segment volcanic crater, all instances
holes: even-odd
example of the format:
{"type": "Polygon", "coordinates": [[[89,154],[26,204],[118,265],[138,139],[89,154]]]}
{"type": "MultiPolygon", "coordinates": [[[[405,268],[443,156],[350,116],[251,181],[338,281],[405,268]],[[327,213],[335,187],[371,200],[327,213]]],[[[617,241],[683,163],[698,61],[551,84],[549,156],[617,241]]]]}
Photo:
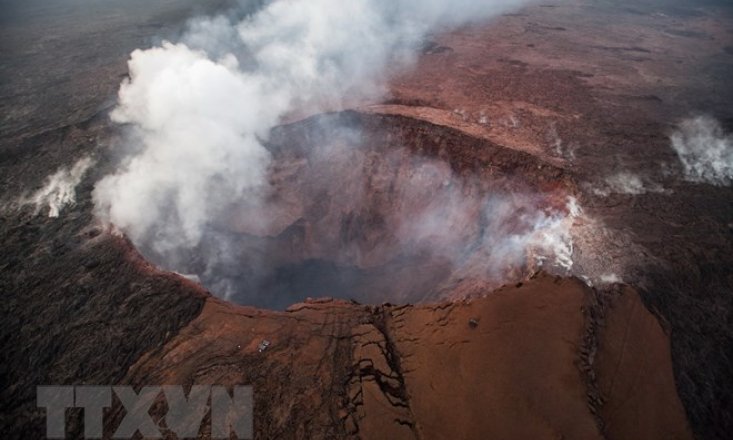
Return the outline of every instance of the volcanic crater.
{"type": "Polygon", "coordinates": [[[449,128],[404,116],[367,114],[347,111],[315,116],[276,128],[266,145],[272,156],[267,185],[258,201],[234,201],[216,223],[208,227],[201,244],[186,257],[172,261],[143,246],[142,251],[150,261],[185,274],[193,274],[204,286],[236,303],[281,309],[310,297],[327,296],[354,300],[363,304],[416,303],[461,298],[519,280],[541,268],[567,273],[569,261],[557,261],[541,236],[569,216],[568,202],[573,200],[574,186],[563,170],[528,153],[509,149],[449,128]]]}
{"type": "MultiPolygon", "coordinates": [[[[83,1],[70,0],[69,14],[56,13],[62,6],[10,0],[2,25],[0,108],[5,109],[0,136],[0,185],[5,203],[0,218],[0,279],[3,350],[0,431],[11,439],[45,438],[46,410],[37,406],[37,385],[113,384],[140,387],[156,384],[252,384],[255,390],[255,438],[372,439],[518,438],[619,439],[727,439],[733,430],[731,367],[733,291],[733,187],[686,181],[669,137],[681,121],[697,112],[710,113],[731,133],[731,8],[727,1],[642,0],[586,0],[531,6],[489,22],[434,33],[413,70],[389,80],[390,99],[279,125],[264,142],[272,159],[266,186],[256,201],[231,200],[207,227],[199,247],[170,257],[99,224],[92,195],[97,182],[118,170],[120,152],[110,147],[125,133],[109,118],[130,51],[160,37],[161,27],[184,20],[202,1],[99,3],[92,9],[83,1]],[[46,206],[17,205],[18,196],[45,188],[50,176],[90,157],[96,160],[75,188],[76,200],[49,218],[46,206]],[[546,248],[549,236],[562,248],[565,228],[588,227],[591,218],[605,225],[589,234],[573,233],[572,264],[546,248]],[[568,275],[612,274],[611,283],[590,285],[577,277],[553,276],[540,269],[568,275]],[[615,184],[632,173],[642,185],[623,192],[615,184]],[[588,218],[575,217],[576,199],[588,218]]],[[[82,410],[69,410],[68,438],[84,438],[82,410]]],[[[109,439],[125,412],[116,404],[103,423],[109,439]]],[[[165,406],[156,404],[149,413],[158,426],[164,426],[165,406]]]]}

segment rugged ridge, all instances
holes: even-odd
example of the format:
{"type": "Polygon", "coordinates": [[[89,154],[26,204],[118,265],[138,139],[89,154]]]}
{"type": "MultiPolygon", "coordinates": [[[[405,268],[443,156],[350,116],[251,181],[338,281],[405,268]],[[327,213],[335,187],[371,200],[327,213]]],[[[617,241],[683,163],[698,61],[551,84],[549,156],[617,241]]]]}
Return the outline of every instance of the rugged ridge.
{"type": "Polygon", "coordinates": [[[255,392],[255,427],[258,438],[347,438],[362,439],[523,438],[612,439],[635,438],[642,428],[646,439],[692,439],[683,410],[674,388],[669,341],[654,317],[646,310],[634,290],[622,286],[602,308],[606,325],[602,325],[593,309],[597,293],[577,279],[564,279],[540,272],[526,282],[504,287],[481,298],[443,304],[365,306],[346,301],[323,298],[295,305],[285,312],[268,312],[207,299],[202,314],[165,345],[144,355],[130,370],[123,382],[135,385],[150,383],[180,383],[253,384],[255,392]],[[594,362],[588,363],[586,334],[595,327],[594,362]],[[256,346],[266,338],[272,345],[261,353],[256,346]],[[643,377],[645,392],[633,392],[643,377]],[[588,367],[596,381],[592,386],[587,382],[588,367]],[[627,343],[631,331],[635,343],[627,343]]]}

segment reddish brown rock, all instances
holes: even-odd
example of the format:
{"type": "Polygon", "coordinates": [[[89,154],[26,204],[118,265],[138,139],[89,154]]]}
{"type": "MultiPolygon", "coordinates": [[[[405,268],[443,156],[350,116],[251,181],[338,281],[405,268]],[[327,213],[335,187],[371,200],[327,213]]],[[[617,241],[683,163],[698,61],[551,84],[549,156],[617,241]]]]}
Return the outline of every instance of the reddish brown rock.
{"type": "Polygon", "coordinates": [[[201,315],[164,346],[147,353],[130,370],[125,382],[141,385],[147,383],[254,385],[256,438],[293,438],[428,439],[460,438],[529,439],[635,439],[642,432],[645,439],[692,438],[672,379],[669,340],[633,290],[627,288],[606,312],[605,325],[599,325],[596,360],[591,363],[604,403],[599,414],[589,400],[590,391],[581,360],[587,350],[584,339],[592,318],[586,311],[594,301],[595,293],[578,279],[564,279],[540,273],[528,282],[500,289],[479,298],[459,302],[413,306],[367,306],[331,299],[308,300],[283,312],[272,312],[234,305],[209,297],[201,315]],[[272,343],[264,351],[257,348],[264,339],[272,343]]]}
{"type": "Polygon", "coordinates": [[[654,439],[692,439],[686,421],[681,416],[681,403],[675,391],[669,340],[656,318],[645,308],[636,292],[625,287],[606,313],[605,324],[600,333],[599,350],[594,364],[600,392],[604,401],[600,416],[604,423],[607,439],[629,439],[632,432],[636,438],[654,439]]]}

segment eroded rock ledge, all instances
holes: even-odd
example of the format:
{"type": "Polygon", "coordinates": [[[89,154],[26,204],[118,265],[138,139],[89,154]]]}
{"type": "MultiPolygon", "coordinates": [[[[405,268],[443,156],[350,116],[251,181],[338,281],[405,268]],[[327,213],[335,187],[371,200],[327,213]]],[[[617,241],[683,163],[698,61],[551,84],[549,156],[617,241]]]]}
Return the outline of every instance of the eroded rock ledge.
{"type": "Polygon", "coordinates": [[[255,438],[441,439],[445,438],[542,439],[692,439],[674,384],[668,337],[633,289],[621,285],[601,295],[578,280],[540,273],[526,282],[504,287],[485,296],[459,302],[410,306],[366,306],[342,300],[317,299],[294,305],[284,312],[273,312],[233,305],[209,297],[201,315],[163,346],[144,355],[129,371],[125,382],[137,385],[148,383],[253,384],[255,392],[255,438]],[[264,352],[257,348],[263,339],[272,343],[264,352]]]}

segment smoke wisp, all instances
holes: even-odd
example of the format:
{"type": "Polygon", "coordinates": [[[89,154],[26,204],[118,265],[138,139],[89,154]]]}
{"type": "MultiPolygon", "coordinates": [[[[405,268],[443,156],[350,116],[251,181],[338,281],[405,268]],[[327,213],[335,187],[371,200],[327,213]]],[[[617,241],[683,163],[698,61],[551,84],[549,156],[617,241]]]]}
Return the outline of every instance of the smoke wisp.
{"type": "Polygon", "coordinates": [[[59,216],[64,207],[76,203],[76,187],[80,184],[82,179],[86,173],[94,163],[93,159],[89,157],[84,157],[69,168],[60,168],[53,174],[47,178],[45,185],[30,196],[22,197],[19,202],[20,206],[27,205],[35,205],[35,214],[39,214],[42,209],[48,208],[48,216],[54,218],[59,216]]]}
{"type": "Polygon", "coordinates": [[[608,176],[604,179],[603,183],[593,188],[593,192],[597,195],[605,197],[611,194],[642,195],[648,193],[664,193],[669,192],[659,184],[651,181],[636,174],[628,171],[622,171],[608,176]]]}
{"type": "Polygon", "coordinates": [[[672,147],[676,152],[684,170],[685,178],[689,181],[706,183],[719,186],[725,186],[733,183],[733,135],[726,134],[718,121],[709,116],[697,116],[683,121],[672,135],[671,140],[672,147]]]}

